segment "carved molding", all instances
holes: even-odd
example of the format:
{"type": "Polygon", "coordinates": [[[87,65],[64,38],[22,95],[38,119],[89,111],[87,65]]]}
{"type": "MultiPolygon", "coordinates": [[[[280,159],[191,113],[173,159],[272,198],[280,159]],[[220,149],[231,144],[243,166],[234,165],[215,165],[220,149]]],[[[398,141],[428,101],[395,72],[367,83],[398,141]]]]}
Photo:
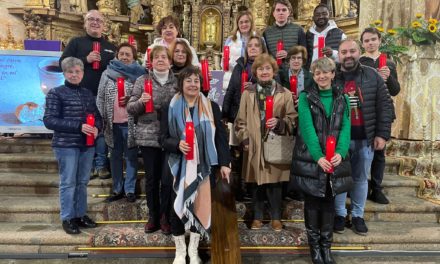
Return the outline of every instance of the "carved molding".
{"type": "Polygon", "coordinates": [[[41,40],[46,39],[45,32],[45,23],[43,22],[43,18],[39,15],[33,14],[31,10],[27,9],[23,15],[23,19],[25,27],[25,34],[26,39],[34,39],[41,40]]]}

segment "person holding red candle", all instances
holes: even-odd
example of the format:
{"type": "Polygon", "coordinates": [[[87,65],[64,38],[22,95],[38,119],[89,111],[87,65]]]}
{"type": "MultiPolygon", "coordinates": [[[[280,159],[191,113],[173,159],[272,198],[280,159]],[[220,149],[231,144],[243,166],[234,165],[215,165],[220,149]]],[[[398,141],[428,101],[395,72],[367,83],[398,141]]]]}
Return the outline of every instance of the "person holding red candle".
{"type": "MultiPolygon", "coordinates": [[[[387,88],[391,96],[397,96],[400,91],[400,85],[398,79],[396,68],[396,64],[390,59],[386,57],[386,66],[380,67],[379,59],[382,54],[380,53],[379,49],[381,42],[381,33],[375,28],[366,28],[361,34],[361,42],[365,52],[359,59],[359,62],[363,65],[369,66],[376,69],[385,82],[387,88]]],[[[383,150],[377,150],[374,152],[374,156],[371,168],[371,192],[369,195],[369,199],[380,204],[388,204],[390,200],[383,194],[381,184],[384,176],[385,162],[385,149],[383,150]]],[[[395,112],[394,115],[395,120],[395,112]]]]}
{"type": "Polygon", "coordinates": [[[188,247],[188,253],[191,263],[202,263],[198,254],[198,247],[201,235],[208,236],[211,226],[211,189],[215,184],[215,175],[218,174],[229,183],[231,157],[229,151],[226,132],[221,121],[221,113],[218,105],[203,95],[201,91],[202,77],[201,72],[197,67],[189,66],[180,73],[178,81],[178,92],[172,99],[170,103],[165,106],[161,116],[161,129],[162,133],[161,144],[168,154],[168,162],[170,173],[174,179],[173,208],[171,215],[171,229],[176,247],[175,264],[186,264],[187,246],[185,240],[185,231],[190,229],[190,239],[188,247]],[[189,152],[193,157],[188,159],[189,152]],[[190,146],[188,142],[194,143],[190,146]]]}
{"type": "Polygon", "coordinates": [[[172,57],[170,52],[165,46],[156,46],[151,50],[150,59],[152,66],[152,70],[147,74],[143,75],[136,80],[134,87],[127,106],[127,111],[137,119],[137,123],[135,129],[135,140],[141,151],[144,163],[146,186],[147,204],[149,211],[148,223],[145,226],[145,233],[151,233],[161,229],[164,234],[170,234],[169,216],[172,187],[172,183],[162,179],[162,170],[164,166],[164,153],[161,148],[159,140],[161,135],[160,124],[160,117],[163,105],[169,102],[176,92],[177,84],[176,78],[170,69],[172,57]],[[152,79],[152,94],[145,92],[145,79],[152,79]],[[154,107],[154,111],[146,113],[146,104],[153,99],[154,107]]]}
{"type": "MultiPolygon", "coordinates": [[[[84,18],[84,28],[86,32],[85,36],[76,37],[71,39],[65,48],[60,58],[60,65],[64,58],[72,56],[80,59],[84,65],[84,77],[81,82],[81,86],[91,91],[96,98],[100,79],[104,70],[106,69],[111,60],[113,60],[115,56],[116,46],[105,39],[103,35],[105,19],[103,15],[97,10],[89,10],[84,18]],[[93,51],[93,43],[97,41],[100,45],[100,52],[93,51]],[[99,61],[99,70],[94,70],[92,66],[94,61],[99,61]]],[[[97,176],[101,179],[106,179],[110,178],[110,173],[108,169],[108,160],[107,155],[108,149],[105,142],[104,136],[101,133],[96,140],[95,145],[95,154],[94,167],[91,172],[91,176],[97,176]]]]}
{"type": "Polygon", "coordinates": [[[304,193],[304,217],[311,257],[313,263],[334,263],[330,249],[333,236],[333,223],[335,215],[335,207],[334,203],[335,195],[348,190],[351,186],[351,168],[348,153],[350,141],[350,118],[348,98],[336,87],[332,85],[332,81],[335,76],[335,63],[329,58],[324,57],[313,62],[311,68],[313,74],[314,84],[305,88],[300,94],[298,110],[299,118],[299,127],[293,154],[293,158],[291,170],[291,176],[295,185],[304,193]],[[328,139],[331,137],[335,138],[331,145],[328,139]],[[327,160],[326,155],[331,157],[327,160]],[[333,172],[329,173],[333,167],[333,172]]]}
{"type": "MultiPolygon", "coordinates": [[[[263,53],[267,53],[266,48],[262,38],[257,35],[249,36],[249,39],[246,45],[244,56],[238,59],[232,73],[232,77],[225,94],[222,109],[222,117],[225,123],[228,123],[230,131],[233,131],[232,126],[235,120],[239,108],[242,92],[251,85],[257,81],[253,75],[251,69],[254,61],[257,56],[263,53]],[[247,75],[244,83],[243,81],[243,74],[247,75]]],[[[241,153],[242,153],[241,147],[234,133],[230,133],[229,143],[231,147],[232,156],[238,159],[233,163],[235,171],[239,177],[233,182],[238,184],[233,187],[237,200],[242,200],[246,193],[242,175],[242,157],[241,153]]]]}
{"type": "Polygon", "coordinates": [[[118,46],[116,58],[112,60],[102,75],[98,91],[96,103],[105,124],[104,131],[104,137],[110,150],[110,165],[112,173],[113,185],[111,194],[106,200],[106,202],[112,202],[121,199],[125,196],[129,202],[135,202],[136,198],[135,193],[135,187],[137,176],[137,154],[138,150],[134,137],[135,131],[134,116],[127,113],[126,105],[133,89],[136,79],[146,72],[144,67],[140,66],[137,62],[137,53],[135,47],[126,42],[118,46]],[[124,180],[123,173],[124,158],[125,158],[126,168],[126,175],[124,180]]]}
{"type": "Polygon", "coordinates": [[[274,58],[267,54],[261,54],[256,57],[252,67],[252,73],[257,79],[257,83],[249,86],[242,94],[238,113],[234,125],[234,130],[239,141],[244,150],[243,167],[245,182],[252,184],[252,205],[254,213],[254,219],[251,225],[251,229],[261,229],[263,225],[262,221],[263,219],[264,199],[266,195],[270,203],[271,226],[274,231],[281,231],[283,227],[281,221],[282,187],[282,182],[288,182],[290,173],[289,172],[290,166],[287,164],[272,164],[265,161],[263,153],[263,141],[268,133],[274,133],[280,135],[293,136],[293,128],[297,114],[294,108],[293,101],[290,91],[283,87],[273,79],[278,70],[278,66],[274,58]],[[273,97],[273,106],[272,117],[266,115],[270,103],[266,98],[273,97]]]}
{"type": "Polygon", "coordinates": [[[309,69],[312,62],[319,58],[319,53],[333,59],[334,61],[338,62],[338,48],[340,40],[346,39],[346,36],[342,30],[338,28],[334,20],[330,20],[330,13],[329,9],[327,5],[321,3],[315,7],[313,14],[313,24],[306,33],[306,35],[308,58],[306,68],[309,69]],[[319,45],[319,39],[324,37],[324,42],[321,48],[319,45]]]}
{"type": "Polygon", "coordinates": [[[60,204],[60,214],[63,230],[68,234],[78,234],[81,232],[79,228],[93,228],[97,226],[95,222],[87,216],[87,187],[90,177],[90,172],[92,167],[94,152],[94,146],[86,146],[86,138],[90,136],[96,139],[98,132],[102,127],[102,121],[94,100],[92,92],[84,87],[83,88],[80,84],[84,74],[84,65],[82,61],[73,57],[67,57],[62,61],[61,66],[65,79],[65,84],[50,90],[46,98],[45,111],[43,119],[44,124],[48,129],[53,130],[52,147],[57,160],[60,180],[59,188],[60,204]],[[94,120],[94,126],[87,124],[87,118],[89,114],[94,120]]]}

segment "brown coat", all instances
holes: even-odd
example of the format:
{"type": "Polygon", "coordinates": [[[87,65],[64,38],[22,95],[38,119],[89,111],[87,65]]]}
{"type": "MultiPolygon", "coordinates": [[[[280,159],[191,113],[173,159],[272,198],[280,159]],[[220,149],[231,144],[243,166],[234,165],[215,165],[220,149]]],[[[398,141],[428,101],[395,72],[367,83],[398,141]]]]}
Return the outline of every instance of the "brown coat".
{"type": "MultiPolygon", "coordinates": [[[[246,182],[256,182],[258,185],[278,182],[289,181],[290,169],[290,165],[279,165],[266,163],[263,156],[263,149],[261,137],[261,124],[260,117],[256,95],[256,83],[243,92],[240,103],[240,107],[234,124],[235,128],[235,132],[240,142],[249,140],[249,148],[247,153],[245,153],[243,163],[243,170],[246,182]]],[[[297,112],[294,108],[294,104],[291,93],[286,89],[277,83],[274,94],[274,116],[280,119],[281,123],[274,132],[281,135],[293,135],[293,130],[297,116],[297,112]]]]}

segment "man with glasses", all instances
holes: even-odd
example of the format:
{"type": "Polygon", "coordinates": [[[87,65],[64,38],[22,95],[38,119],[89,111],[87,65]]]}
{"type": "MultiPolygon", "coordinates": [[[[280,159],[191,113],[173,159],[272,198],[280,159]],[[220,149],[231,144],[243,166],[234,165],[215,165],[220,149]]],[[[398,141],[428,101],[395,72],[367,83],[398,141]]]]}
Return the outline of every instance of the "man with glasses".
{"type": "Polygon", "coordinates": [[[292,11],[291,3],[287,0],[275,0],[273,6],[273,15],[275,19],[275,24],[271,26],[267,27],[263,34],[264,39],[266,43],[267,48],[270,55],[275,58],[284,60],[287,55],[287,50],[296,45],[301,45],[306,47],[305,33],[302,27],[296,24],[289,21],[289,17],[292,11]],[[277,50],[277,44],[279,40],[283,41],[284,50],[277,50]]]}
{"type": "Polygon", "coordinates": [[[329,20],[330,13],[327,5],[323,4],[319,4],[314,10],[313,15],[313,19],[314,23],[306,33],[307,49],[308,57],[306,67],[308,70],[312,62],[318,59],[318,38],[321,36],[325,38],[325,44],[323,50],[323,54],[328,57],[333,59],[334,61],[339,62],[338,57],[338,50],[339,44],[342,40],[346,39],[346,36],[342,30],[338,28],[334,20],[329,20]]]}
{"type": "MultiPolygon", "coordinates": [[[[99,84],[102,73],[107,67],[109,63],[115,56],[116,47],[105,39],[102,35],[104,28],[104,18],[100,12],[96,10],[91,10],[84,16],[84,28],[87,35],[74,38],[68,43],[60,59],[60,64],[65,57],[75,57],[80,59],[84,64],[84,77],[81,82],[80,85],[92,91],[93,95],[96,97],[99,84]],[[93,42],[100,42],[100,52],[93,51],[93,42]],[[100,61],[100,66],[98,70],[93,70],[92,65],[93,61],[100,61]]],[[[108,169],[107,148],[103,135],[101,134],[96,138],[95,147],[96,156],[94,162],[94,167],[93,176],[98,176],[102,179],[107,179],[111,177],[108,169]]]]}

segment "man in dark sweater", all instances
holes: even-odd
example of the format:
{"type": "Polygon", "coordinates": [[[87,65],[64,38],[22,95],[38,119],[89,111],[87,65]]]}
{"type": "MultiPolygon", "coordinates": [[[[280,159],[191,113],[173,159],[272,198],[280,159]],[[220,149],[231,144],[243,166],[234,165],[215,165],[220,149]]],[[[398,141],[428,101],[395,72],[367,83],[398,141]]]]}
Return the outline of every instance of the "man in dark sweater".
{"type": "Polygon", "coordinates": [[[269,54],[271,54],[274,58],[285,59],[287,55],[287,50],[296,45],[301,45],[306,47],[306,42],[305,35],[304,31],[302,27],[296,24],[289,22],[289,17],[292,11],[291,3],[287,0],[275,0],[273,6],[273,15],[275,19],[275,24],[271,26],[267,27],[263,34],[269,54]],[[277,44],[279,40],[282,40],[284,45],[284,49],[280,51],[277,51],[277,44]]]}
{"type": "MultiPolygon", "coordinates": [[[[393,119],[391,99],[382,77],[373,68],[359,64],[360,48],[356,41],[351,39],[347,39],[342,41],[339,47],[339,58],[340,64],[337,68],[335,80],[335,84],[342,89],[348,95],[351,109],[351,134],[350,151],[352,171],[353,185],[350,192],[351,202],[351,209],[353,228],[354,232],[361,235],[367,235],[368,229],[364,221],[364,210],[368,192],[368,176],[370,173],[371,165],[373,158],[374,150],[382,150],[390,136],[391,126],[393,119]]],[[[347,215],[346,202],[347,193],[343,193],[336,196],[335,201],[335,207],[336,215],[334,225],[334,231],[338,233],[344,233],[345,219],[347,215]]]]}
{"type": "MultiPolygon", "coordinates": [[[[60,64],[63,59],[67,57],[75,57],[80,59],[84,64],[84,78],[79,85],[92,91],[93,95],[96,97],[99,84],[102,73],[107,67],[109,63],[115,56],[116,47],[105,39],[102,35],[104,28],[104,18],[100,12],[96,10],[91,10],[85,15],[84,22],[84,27],[86,31],[86,35],[84,36],[73,38],[67,45],[60,59],[60,64]],[[93,42],[100,42],[100,52],[93,51],[93,42]],[[99,60],[100,64],[99,70],[94,70],[92,67],[92,63],[99,60]]],[[[93,172],[94,176],[98,176],[102,179],[110,178],[110,174],[108,170],[107,147],[103,136],[101,133],[96,140],[96,145],[95,149],[96,155],[94,164],[95,168],[93,172]]]]}
{"type": "Polygon", "coordinates": [[[330,13],[327,5],[323,4],[319,4],[314,10],[313,14],[313,18],[314,24],[309,29],[306,34],[307,50],[308,58],[306,67],[308,70],[312,62],[318,59],[318,37],[323,36],[325,39],[325,45],[323,49],[323,54],[328,57],[333,59],[335,62],[339,62],[338,55],[338,50],[339,44],[341,40],[346,39],[346,36],[342,30],[338,28],[334,20],[329,20],[330,13]]]}
{"type": "MultiPolygon", "coordinates": [[[[361,39],[362,45],[365,50],[365,54],[360,57],[359,62],[364,65],[377,69],[378,73],[382,77],[391,96],[396,96],[400,91],[400,85],[398,81],[396,67],[395,63],[389,59],[387,59],[386,66],[379,68],[379,59],[380,53],[379,49],[381,41],[381,33],[375,28],[366,28],[361,35],[361,39]]],[[[371,168],[371,192],[368,199],[380,204],[388,204],[390,200],[383,194],[381,184],[384,176],[385,162],[385,149],[383,150],[376,150],[374,153],[374,157],[371,168]]],[[[393,109],[392,107],[393,113],[395,119],[394,110],[394,106],[393,109]]]]}

